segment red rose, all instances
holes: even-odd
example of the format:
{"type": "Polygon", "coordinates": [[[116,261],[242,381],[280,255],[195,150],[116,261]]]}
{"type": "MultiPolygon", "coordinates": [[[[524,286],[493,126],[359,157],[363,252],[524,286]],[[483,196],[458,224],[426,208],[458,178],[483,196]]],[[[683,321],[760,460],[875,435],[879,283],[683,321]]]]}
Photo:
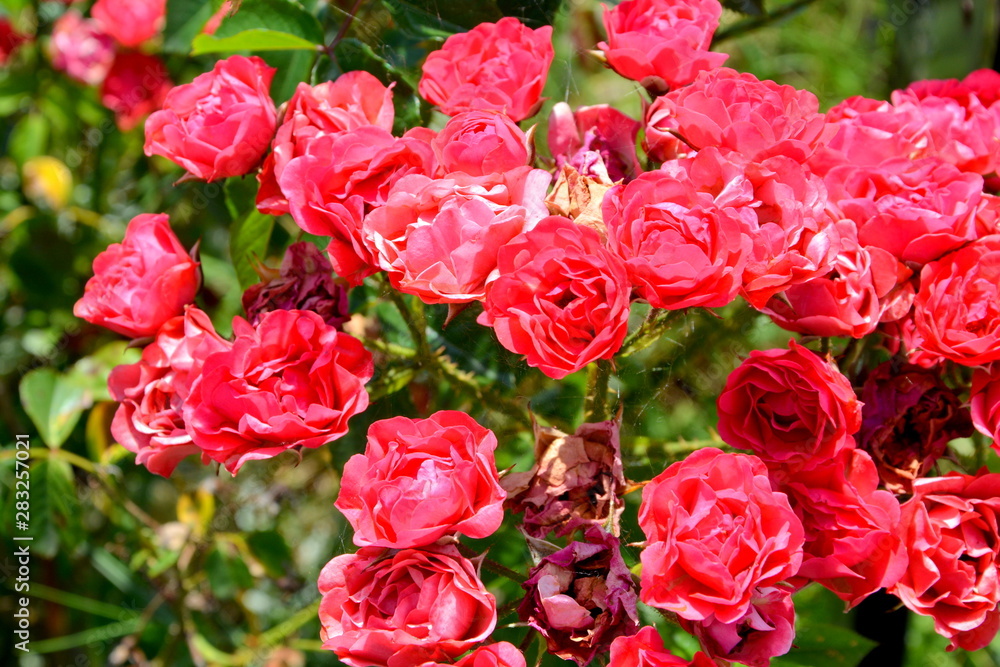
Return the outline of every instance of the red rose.
{"type": "Polygon", "coordinates": [[[611,250],[624,259],[630,280],[639,297],[649,302],[654,308],[679,309],[696,306],[721,308],[734,300],[740,288],[744,268],[751,245],[750,230],[756,225],[756,216],[750,205],[753,200],[753,189],[740,167],[732,164],[715,149],[705,149],[692,158],[665,163],[659,170],[645,173],[627,184],[618,185],[606,194],[602,207],[611,250]]]}
{"type": "Polygon", "coordinates": [[[409,667],[426,662],[450,661],[487,638],[496,625],[496,601],[479,580],[476,564],[461,556],[453,545],[423,549],[387,550],[375,547],[362,548],[356,553],[336,557],[323,568],[317,584],[322,597],[319,613],[324,648],[334,651],[340,660],[353,667],[409,667]]]}
{"type": "Polygon", "coordinates": [[[147,156],[162,155],[186,169],[189,177],[208,181],[247,174],[260,163],[275,133],[277,111],[268,91],[276,69],[267,66],[263,60],[255,56],[249,58],[237,55],[217,62],[212,72],[201,74],[190,83],[175,87],[165,98],[162,109],[150,116],[145,127],[145,152],[147,156]]]}
{"type": "Polygon", "coordinates": [[[681,626],[687,631],[697,637],[704,650],[720,664],[727,664],[731,661],[750,667],[768,667],[771,658],[785,654],[791,649],[795,634],[795,612],[790,591],[784,588],[770,587],[755,590],[751,607],[744,617],[732,623],[724,624],[713,618],[703,622],[681,621],[681,626]]]}
{"type": "Polygon", "coordinates": [[[913,161],[903,157],[884,162],[875,167],[860,168],[856,165],[846,165],[832,169],[825,178],[831,201],[842,216],[853,220],[857,226],[859,243],[864,246],[874,246],[890,252],[902,261],[922,264],[936,259],[976,237],[975,219],[983,187],[982,178],[978,175],[960,172],[953,166],[934,158],[913,161]]]}
{"type": "Polygon", "coordinates": [[[374,373],[371,355],[358,340],[326,324],[319,315],[310,311],[276,310],[264,315],[255,329],[241,318],[234,318],[234,342],[231,349],[208,356],[184,406],[184,419],[195,443],[206,456],[223,464],[235,474],[246,461],[270,458],[292,448],[316,448],[347,434],[349,418],[364,410],[369,402],[364,386],[374,373]]]}
{"type": "Polygon", "coordinates": [[[769,156],[782,155],[804,162],[818,144],[825,126],[824,115],[818,112],[818,99],[810,92],[767,80],[761,81],[749,73],[740,73],[726,67],[701,73],[691,85],[676,90],[657,99],[646,112],[646,151],[660,161],[712,146],[739,152],[749,159],[757,161],[769,156]]]}
{"type": "Polygon", "coordinates": [[[745,169],[746,177],[754,186],[754,209],[758,222],[749,230],[753,245],[743,276],[743,296],[756,308],[762,309],[771,297],[793,285],[805,283],[830,273],[843,246],[841,236],[843,229],[829,213],[826,189],[822,180],[796,160],[783,156],[776,156],[757,163],[747,163],[745,169]]]}
{"type": "Polygon", "coordinates": [[[994,438],[993,448],[1000,453],[1000,364],[988,369],[979,369],[974,373],[971,390],[971,403],[972,417],[975,428],[988,437],[994,438]]]}
{"type": "Polygon", "coordinates": [[[257,177],[260,185],[257,197],[257,208],[265,213],[276,215],[288,212],[288,202],[279,184],[284,168],[290,160],[305,153],[309,142],[319,135],[337,134],[366,126],[376,126],[388,132],[392,131],[394,116],[391,87],[387,87],[366,71],[344,73],[334,81],[327,81],[316,86],[300,83],[286,107],[281,124],[278,128],[272,143],[272,151],[265,160],[257,177]]]}
{"type": "Polygon", "coordinates": [[[964,365],[972,366],[983,365],[1000,359],[1000,234],[982,238],[923,267],[920,277],[920,288],[914,303],[916,329],[924,349],[964,365]]]}
{"type": "Polygon", "coordinates": [[[109,375],[108,386],[111,396],[120,403],[111,425],[111,432],[118,443],[136,455],[136,462],[156,474],[168,477],[182,459],[191,454],[199,453],[198,447],[194,445],[182,419],[182,407],[194,380],[200,374],[203,361],[209,354],[227,349],[230,344],[217,335],[206,313],[190,306],[183,315],[170,319],[160,329],[155,340],[143,349],[139,363],[116,366],[109,375]]]}
{"type": "Polygon", "coordinates": [[[433,171],[434,159],[430,144],[421,138],[408,135],[398,139],[378,126],[363,126],[343,133],[319,136],[307,142],[302,154],[291,159],[284,167],[279,184],[281,191],[287,196],[291,216],[304,231],[331,238],[327,249],[335,272],[353,285],[359,285],[365,277],[378,271],[378,265],[363,237],[362,223],[367,212],[386,203],[393,184],[410,174],[424,174],[433,171]]]}
{"type": "Polygon", "coordinates": [[[631,180],[643,172],[636,153],[636,139],[641,125],[638,121],[607,105],[578,107],[574,112],[566,102],[560,102],[554,105],[549,118],[548,135],[548,145],[559,169],[568,164],[581,173],[593,178],[611,183],[631,180]]]}
{"type": "Polygon", "coordinates": [[[835,457],[810,470],[791,472],[779,467],[771,469],[772,483],[787,495],[792,506],[801,519],[805,530],[804,558],[796,576],[797,580],[816,581],[853,606],[881,588],[891,586],[898,581],[906,567],[907,557],[899,536],[900,509],[898,500],[888,491],[878,490],[879,476],[871,457],[861,449],[843,450],[835,457]]]}
{"type": "Polygon", "coordinates": [[[834,365],[791,340],[790,348],[751,352],[748,358],[730,374],[717,402],[719,419],[718,430],[723,440],[734,447],[751,450],[768,464],[796,470],[809,469],[834,457],[839,451],[855,447],[853,436],[861,426],[861,407],[848,380],[834,365]]]}
{"type": "Polygon", "coordinates": [[[526,356],[527,363],[555,379],[560,379],[598,359],[610,359],[620,348],[627,332],[630,292],[626,270],[620,259],[604,248],[597,232],[564,218],[552,216],[543,220],[533,229],[515,238],[500,249],[497,264],[499,278],[491,284],[478,322],[493,328],[501,344],[509,350],[526,356]]]}
{"type": "Polygon", "coordinates": [[[795,574],[802,561],[803,527],[784,494],[773,490],[763,462],[755,456],[724,453],[716,448],[704,448],[669,467],[644,487],[637,521],[648,539],[642,554],[641,599],[646,604],[676,613],[679,617],[697,622],[712,618],[721,623],[734,623],[747,615],[756,588],[770,586],[795,574]]]}
{"type": "Polygon", "coordinates": [[[530,164],[528,138],[506,114],[490,111],[471,111],[454,115],[431,143],[436,155],[440,173],[461,172],[476,177],[504,173],[530,164]]]}
{"type": "Polygon", "coordinates": [[[145,117],[158,109],[173,87],[166,68],[161,59],[156,56],[128,51],[117,53],[101,85],[100,92],[101,103],[115,113],[116,123],[120,130],[128,131],[137,126],[145,117]]]}
{"type": "Polygon", "coordinates": [[[715,662],[705,654],[701,652],[697,653],[691,662],[676,656],[665,649],[662,638],[654,626],[644,626],[635,635],[619,637],[615,639],[611,646],[609,667],[717,667],[715,662]]]}
{"type": "Polygon", "coordinates": [[[598,45],[609,66],[623,77],[638,82],[655,95],[664,93],[668,90],[691,83],[701,71],[719,68],[728,58],[728,54],[708,52],[708,49],[722,13],[722,7],[718,0],[627,0],[610,9],[605,4],[603,19],[608,39],[598,45]]]}
{"type": "Polygon", "coordinates": [[[74,305],[74,316],[132,338],[154,335],[167,320],[182,313],[185,305],[193,302],[200,280],[198,265],[185,250],[171,229],[167,214],[142,214],[130,220],[122,244],[112,244],[93,261],[94,276],[86,283],[84,295],[74,305]]]}
{"type": "Polygon", "coordinates": [[[545,171],[524,166],[505,173],[478,178],[457,171],[437,180],[419,175],[410,175],[396,182],[385,205],[369,213],[363,224],[363,237],[375,256],[378,266],[383,269],[396,289],[417,296],[427,303],[463,303],[481,299],[485,296],[487,282],[497,267],[497,251],[545,215],[544,195],[551,176],[545,171]]]}
{"type": "MultiPolygon", "coordinates": [[[[521,651],[508,642],[499,642],[476,649],[454,664],[454,667],[526,667],[525,659],[521,651]]],[[[434,662],[428,662],[419,667],[453,667],[449,664],[434,662]]]]}
{"type": "Polygon", "coordinates": [[[397,548],[420,547],[459,533],[474,538],[485,538],[497,531],[503,519],[502,505],[506,495],[500,484],[494,457],[497,441],[495,435],[465,413],[453,411],[440,411],[425,419],[398,417],[377,421],[369,429],[365,453],[354,455],[345,465],[339,494],[335,505],[348,519],[355,531],[355,545],[397,548]]]}
{"type": "Polygon", "coordinates": [[[542,103],[541,95],[554,54],[551,41],[552,27],[546,25],[534,31],[513,17],[506,17],[495,23],[481,23],[469,32],[450,35],[441,49],[431,53],[424,62],[419,87],[419,94],[449,116],[472,110],[492,110],[506,113],[513,121],[518,122],[535,114],[542,103]]]}
{"type": "Polygon", "coordinates": [[[0,17],[0,66],[5,65],[11,57],[23,43],[31,41],[32,36],[20,33],[15,29],[8,18],[4,17],[0,17]]]}
{"type": "Polygon", "coordinates": [[[158,35],[165,25],[166,17],[166,0],[97,0],[91,9],[91,15],[105,33],[110,34],[120,45],[128,47],[137,47],[158,35]]]}
{"type": "Polygon", "coordinates": [[[53,67],[80,82],[92,86],[97,86],[103,82],[115,58],[115,46],[112,37],[103,32],[94,20],[83,18],[81,14],[75,10],[69,10],[57,19],[53,26],[51,39],[49,46],[53,67]]]}
{"type": "Polygon", "coordinates": [[[897,595],[911,611],[934,618],[936,632],[951,639],[951,646],[971,651],[985,647],[995,636],[1000,625],[1000,613],[997,608],[1000,597],[1000,573],[998,565],[1000,510],[1000,475],[983,472],[976,476],[953,473],[943,477],[915,480],[913,487],[913,497],[902,506],[901,533],[909,555],[909,566],[900,580],[889,592],[897,595]]]}

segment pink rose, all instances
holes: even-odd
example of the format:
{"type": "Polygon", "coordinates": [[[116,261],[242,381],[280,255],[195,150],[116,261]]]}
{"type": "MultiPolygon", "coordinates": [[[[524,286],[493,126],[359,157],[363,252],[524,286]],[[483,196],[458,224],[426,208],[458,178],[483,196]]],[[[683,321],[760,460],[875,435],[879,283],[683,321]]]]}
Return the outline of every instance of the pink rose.
{"type": "Polygon", "coordinates": [[[461,534],[477,539],[488,537],[498,529],[503,519],[502,505],[506,495],[500,484],[494,457],[497,441],[495,435],[465,413],[453,411],[440,411],[425,419],[398,417],[377,421],[369,429],[365,453],[352,456],[345,465],[339,494],[335,505],[348,519],[355,531],[355,545],[395,548],[421,547],[433,543],[443,537],[461,534]]]}
{"type": "Polygon", "coordinates": [[[713,618],[703,622],[681,621],[682,627],[698,639],[705,651],[720,664],[726,664],[730,661],[751,667],[768,667],[771,658],[785,654],[791,649],[795,634],[795,612],[790,591],[784,588],[770,587],[758,589],[754,592],[750,609],[744,617],[732,623],[721,623],[713,618]]]}
{"type": "Polygon", "coordinates": [[[409,667],[426,662],[451,661],[489,636],[496,625],[496,601],[479,580],[476,565],[459,554],[457,548],[449,545],[422,549],[387,550],[375,547],[362,548],[356,553],[336,557],[323,568],[317,584],[322,597],[319,612],[323,647],[333,651],[341,661],[353,667],[409,667]]]}
{"type": "Polygon", "coordinates": [[[580,107],[573,111],[567,103],[561,102],[554,105],[549,118],[548,135],[549,148],[559,169],[568,164],[581,173],[595,179],[612,183],[624,180],[628,182],[643,172],[636,153],[636,139],[641,125],[638,121],[607,105],[580,107]]]}
{"type": "Polygon", "coordinates": [[[541,96],[554,55],[551,41],[552,27],[546,25],[534,31],[512,17],[506,17],[495,23],[481,23],[469,32],[450,35],[441,49],[431,53],[422,65],[423,72],[418,88],[420,95],[449,116],[472,110],[493,110],[505,113],[516,123],[535,114],[543,102],[541,96]]]}
{"type": "Polygon", "coordinates": [[[267,66],[263,60],[255,56],[249,58],[237,55],[218,61],[212,71],[198,76],[190,83],[175,87],[165,98],[162,109],[150,116],[145,127],[145,154],[164,156],[186,169],[190,178],[209,181],[247,174],[259,164],[275,134],[276,110],[268,91],[276,69],[267,66]]]}
{"type": "Polygon", "coordinates": [[[715,149],[706,149],[693,158],[668,162],[658,170],[646,173],[627,184],[619,185],[607,192],[603,204],[604,220],[607,226],[610,249],[623,258],[631,281],[639,297],[649,302],[654,308],[679,309],[696,306],[721,307],[735,299],[742,283],[743,270],[752,244],[749,232],[756,224],[756,216],[752,208],[753,189],[740,167],[729,162],[715,149]]]}
{"type": "Polygon", "coordinates": [[[137,338],[154,335],[167,320],[183,313],[184,306],[193,302],[200,283],[198,265],[185,250],[171,229],[167,214],[141,214],[129,222],[122,244],[112,244],[93,261],[94,275],[86,284],[84,294],[74,305],[74,315],[94,324],[100,325],[131,338],[137,338]]]}
{"type": "Polygon", "coordinates": [[[99,28],[95,21],[83,18],[79,12],[71,9],[57,19],[52,29],[52,35],[49,47],[53,66],[57,70],[63,71],[72,78],[90,86],[97,86],[105,79],[115,57],[114,40],[99,28]]]}
{"type": "Polygon", "coordinates": [[[916,329],[924,349],[963,365],[972,366],[984,365],[1000,359],[1000,235],[992,235],[977,240],[923,267],[920,276],[920,288],[914,303],[916,329]]]}
{"type": "Polygon", "coordinates": [[[728,54],[708,52],[709,47],[722,13],[722,7],[718,0],[627,0],[610,9],[604,4],[603,20],[608,40],[597,45],[610,67],[623,77],[640,83],[654,95],[662,94],[671,89],[691,83],[700,72],[720,67],[728,59],[728,54]]]}
{"type": "Polygon", "coordinates": [[[499,278],[491,284],[478,322],[493,328],[501,344],[509,350],[526,356],[526,362],[554,379],[560,379],[598,359],[610,359],[620,348],[627,332],[630,290],[625,266],[619,258],[605,249],[596,231],[552,215],[500,248],[497,263],[499,278]]]}
{"type": "Polygon", "coordinates": [[[656,159],[662,161],[711,146],[738,152],[754,162],[780,154],[802,162],[811,154],[821,138],[825,125],[824,115],[818,112],[818,99],[810,92],[767,80],[761,81],[751,74],[738,72],[726,67],[701,73],[691,85],[673,91],[657,99],[646,113],[646,151],[656,159]]]}
{"type": "Polygon", "coordinates": [[[233,322],[235,339],[231,349],[208,356],[185,404],[183,416],[194,442],[208,458],[222,463],[234,474],[249,460],[268,459],[292,448],[316,448],[347,434],[348,420],[368,407],[368,395],[364,387],[373,374],[372,356],[358,340],[326,324],[315,312],[297,310],[276,310],[264,315],[255,329],[239,316],[233,322]]]}
{"type": "Polygon", "coordinates": [[[437,158],[439,172],[444,175],[450,172],[462,172],[474,177],[488,176],[507,172],[530,164],[528,138],[506,114],[490,111],[470,111],[454,115],[431,143],[437,158]]]}
{"type": "Polygon", "coordinates": [[[748,163],[745,168],[746,177],[754,186],[754,208],[758,221],[750,231],[753,245],[743,276],[743,296],[757,309],[763,308],[771,297],[793,285],[805,283],[830,273],[833,269],[843,245],[841,238],[842,229],[829,211],[826,189],[822,180],[797,161],[785,156],[776,156],[757,163],[748,163]]]}
{"type": "Polygon", "coordinates": [[[165,25],[166,17],[166,0],[97,0],[91,9],[91,15],[105,33],[109,34],[121,45],[127,47],[137,47],[158,35],[165,25]]]}
{"type": "Polygon", "coordinates": [[[288,201],[279,184],[284,168],[290,160],[305,153],[309,142],[319,135],[337,134],[366,126],[376,126],[388,132],[392,131],[394,116],[391,87],[387,87],[366,71],[344,73],[334,81],[327,81],[316,86],[300,83],[286,106],[282,120],[272,143],[272,151],[265,160],[257,177],[260,184],[257,200],[258,209],[265,213],[276,215],[288,212],[288,201]]]}
{"type": "Polygon", "coordinates": [[[695,655],[691,662],[676,656],[665,649],[662,638],[654,626],[643,626],[635,635],[618,637],[614,641],[611,646],[609,667],[717,667],[716,663],[704,653],[700,652],[695,655]]]}
{"type": "Polygon", "coordinates": [[[394,182],[412,174],[424,174],[432,171],[434,163],[433,152],[428,142],[408,134],[398,139],[379,126],[363,126],[346,132],[319,136],[307,142],[301,155],[290,159],[282,171],[279,187],[287,197],[291,216],[303,230],[313,234],[330,237],[328,250],[335,273],[357,286],[368,276],[376,272],[379,267],[363,235],[362,224],[367,212],[385,205],[394,182]]]}
{"type": "Polygon", "coordinates": [[[853,435],[861,426],[861,408],[849,380],[832,364],[792,340],[788,350],[778,349],[751,352],[748,358],[730,374],[717,402],[719,419],[718,430],[723,440],[734,447],[751,450],[770,466],[778,466],[790,470],[810,469],[836,456],[838,452],[855,447],[853,435]]]}
{"type": "Polygon", "coordinates": [[[386,271],[395,289],[420,297],[425,303],[462,303],[483,299],[487,283],[497,266],[497,251],[545,215],[544,194],[550,179],[548,172],[524,166],[504,173],[479,179],[457,171],[439,180],[419,175],[410,175],[396,182],[385,205],[369,214],[363,224],[363,236],[379,267],[386,271]]]}
{"type": "Polygon", "coordinates": [[[933,617],[936,631],[951,640],[951,647],[973,651],[985,647],[994,637],[1000,627],[1000,578],[998,565],[1000,510],[1000,474],[984,473],[974,476],[951,473],[947,476],[915,480],[913,487],[913,497],[902,506],[901,534],[909,556],[909,565],[899,582],[888,591],[900,598],[912,612],[933,617]]]}
{"type": "Polygon", "coordinates": [[[230,343],[219,337],[205,313],[192,306],[182,315],[168,320],[160,329],[154,341],[144,348],[139,363],[116,366],[109,375],[108,386],[111,396],[120,403],[111,425],[111,433],[118,443],[136,455],[136,462],[158,475],[169,477],[182,458],[201,452],[193,443],[182,418],[182,408],[193,381],[200,373],[203,362],[209,354],[228,349],[230,343]]]}
{"type": "MultiPolygon", "coordinates": [[[[477,648],[453,665],[455,667],[526,667],[525,659],[523,654],[513,645],[507,642],[500,642],[477,648]]],[[[419,667],[452,667],[450,663],[427,662],[419,667]]]]}
{"type": "Polygon", "coordinates": [[[874,246],[890,252],[902,261],[922,264],[936,259],[976,237],[976,215],[984,183],[979,175],[961,172],[953,166],[934,158],[914,161],[899,157],[868,168],[846,165],[832,169],[825,178],[831,201],[842,216],[856,222],[858,242],[864,246],[874,246]]]}
{"type": "Polygon", "coordinates": [[[971,391],[971,403],[972,417],[975,428],[988,437],[994,438],[993,448],[1000,453],[1000,364],[986,369],[978,369],[973,376],[971,391]]]}
{"type": "Polygon", "coordinates": [[[796,577],[798,581],[815,581],[832,591],[852,607],[880,589],[896,584],[907,565],[907,557],[899,536],[900,507],[893,493],[878,489],[879,476],[872,458],[863,450],[849,449],[809,470],[791,472],[779,466],[771,468],[772,483],[788,496],[791,505],[802,521],[805,531],[804,559],[796,577]]]}
{"type": "Polygon", "coordinates": [[[763,462],[755,456],[725,453],[712,447],[695,451],[684,460],[673,464],[644,487],[637,521],[647,537],[647,547],[642,551],[641,598],[643,602],[695,622],[713,618],[720,623],[734,623],[748,614],[756,588],[774,584],[795,574],[802,562],[803,528],[784,494],[773,490],[763,462]]]}
{"type": "Polygon", "coordinates": [[[173,86],[165,66],[157,56],[128,51],[124,51],[117,54],[101,85],[100,92],[101,103],[115,113],[116,123],[120,130],[124,132],[133,129],[148,115],[158,110],[173,86]]]}

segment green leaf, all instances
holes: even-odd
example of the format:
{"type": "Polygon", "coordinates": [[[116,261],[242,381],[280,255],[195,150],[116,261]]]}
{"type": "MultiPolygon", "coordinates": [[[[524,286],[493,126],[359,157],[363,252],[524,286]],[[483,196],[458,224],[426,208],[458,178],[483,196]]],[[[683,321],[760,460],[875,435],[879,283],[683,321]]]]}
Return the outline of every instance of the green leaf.
{"type": "Polygon", "coordinates": [[[772,667],[805,667],[819,665],[826,667],[855,667],[878,643],[860,635],[848,628],[835,625],[815,623],[799,620],[793,650],[785,656],[773,659],[771,663],[772,667]]]}
{"type": "Polygon", "coordinates": [[[231,232],[230,247],[231,256],[241,288],[245,289],[259,281],[259,277],[253,266],[265,258],[271,233],[273,229],[275,217],[264,214],[254,209],[235,224],[231,232]]]}
{"type": "Polygon", "coordinates": [[[232,599],[240,592],[253,586],[254,580],[242,559],[236,556],[226,555],[226,545],[218,544],[211,551],[206,559],[204,569],[213,594],[217,599],[232,599]]]}
{"type": "Polygon", "coordinates": [[[763,16],[765,12],[763,0],[722,0],[723,6],[746,15],[755,16],[763,16]]]}
{"type": "Polygon", "coordinates": [[[30,478],[31,486],[30,532],[35,536],[34,547],[42,557],[51,558],[59,551],[61,545],[73,550],[79,544],[83,536],[80,518],[80,510],[71,466],[63,460],[53,458],[40,461],[32,466],[30,478]]]}
{"type": "Polygon", "coordinates": [[[116,366],[136,363],[141,356],[141,350],[134,348],[129,348],[125,341],[115,341],[100,348],[91,355],[81,358],[66,375],[67,380],[84,391],[83,406],[88,407],[96,402],[113,400],[108,390],[107,381],[110,373],[116,366]]]}
{"type": "Polygon", "coordinates": [[[31,114],[18,121],[11,131],[8,141],[8,153],[17,163],[22,164],[29,159],[45,153],[49,136],[49,123],[41,114],[31,114]]]}
{"type": "Polygon", "coordinates": [[[287,575],[293,562],[291,551],[281,534],[276,531],[262,531],[249,534],[247,538],[247,545],[250,551],[266,570],[269,576],[277,578],[287,575]]]}
{"type": "Polygon", "coordinates": [[[496,0],[477,0],[473,2],[455,2],[451,0],[384,0],[384,5],[404,32],[423,38],[443,38],[455,33],[468,31],[482,22],[496,22],[505,16],[498,7],[496,0]]]}
{"type": "Polygon", "coordinates": [[[21,380],[19,388],[22,405],[37,428],[42,439],[50,448],[59,448],[71,434],[83,411],[87,406],[85,389],[67,377],[50,368],[41,368],[29,372],[21,380]]]}
{"type": "Polygon", "coordinates": [[[209,3],[202,0],[167,0],[166,23],[164,34],[163,50],[168,53],[186,53],[190,52],[193,39],[200,34],[205,24],[221,6],[223,0],[213,0],[209,3]]]}
{"type": "Polygon", "coordinates": [[[220,38],[208,35],[199,35],[193,39],[192,55],[199,55],[211,53],[227,53],[245,51],[262,52],[267,51],[302,50],[316,51],[317,44],[292,34],[261,28],[244,31],[230,37],[220,38]]]}

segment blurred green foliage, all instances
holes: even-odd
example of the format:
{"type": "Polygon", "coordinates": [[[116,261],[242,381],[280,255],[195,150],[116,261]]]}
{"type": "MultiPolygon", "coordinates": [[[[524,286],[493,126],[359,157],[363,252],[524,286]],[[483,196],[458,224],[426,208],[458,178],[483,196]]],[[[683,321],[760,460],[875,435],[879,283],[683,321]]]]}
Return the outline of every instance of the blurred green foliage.
{"type": "MultiPolygon", "coordinates": [[[[528,409],[541,421],[572,432],[583,418],[587,370],[555,383],[499,347],[488,330],[475,324],[475,307],[445,325],[446,311],[405,297],[393,299],[377,279],[352,292],[351,305],[378,355],[373,404],[345,438],[325,448],[248,465],[236,480],[196,461],[185,461],[169,481],[150,474],[109,437],[114,408],[103,382],[112,367],[138,357],[115,336],[71,316],[98,252],[122,238],[127,221],[141,212],[166,212],[187,247],[199,239],[205,286],[198,299],[225,336],[257,258],[274,265],[300,232],[286,216],[275,221],[252,210],[253,178],[223,184],[174,183],[182,173],[169,161],[143,157],[141,130],[120,133],[93,89],[77,85],[50,67],[43,46],[61,3],[5,0],[0,7],[24,29],[37,22],[38,41],[24,47],[0,74],[0,471],[1,540],[10,545],[14,436],[32,434],[33,654],[23,657],[11,646],[9,630],[0,634],[2,664],[319,665],[339,663],[318,642],[315,580],[329,558],[352,548],[346,524],[332,505],[344,461],[362,448],[368,423],[394,415],[420,416],[444,407],[466,410],[499,435],[498,466],[527,468],[532,450],[528,409]],[[447,363],[394,353],[392,349],[443,349],[447,363]]],[[[638,87],[603,68],[589,52],[602,37],[599,4],[592,0],[383,0],[365,3],[347,32],[340,31],[354,2],[248,0],[213,38],[197,38],[200,52],[251,46],[280,71],[272,93],[280,104],[301,80],[321,81],[360,67],[396,84],[397,131],[425,122],[442,123],[415,94],[421,60],[448,35],[506,14],[520,16],[533,25],[555,22],[557,55],[538,122],[542,137],[551,103],[610,103],[636,116],[643,110],[638,87]],[[291,38],[328,44],[339,38],[331,57],[313,50],[270,50],[298,44],[291,38]]],[[[768,4],[762,9],[800,8],[775,22],[762,17],[759,1],[726,3],[751,14],[726,11],[720,47],[732,54],[728,65],[815,92],[825,108],[851,95],[881,96],[917,77],[959,76],[992,62],[996,39],[996,3],[985,0],[822,0],[768,4]]],[[[624,407],[623,435],[628,477],[645,481],[699,446],[716,445],[714,401],[728,374],[751,350],[784,345],[790,336],[744,305],[685,315],[657,344],[621,363],[610,387],[624,407]]],[[[855,665],[868,647],[834,596],[813,586],[796,596],[803,623],[795,652],[775,665],[855,665]]],[[[183,82],[210,68],[217,55],[190,56],[199,27],[219,3],[170,0],[163,54],[174,81],[183,82]]],[[[1000,646],[974,654],[948,653],[927,619],[915,618],[908,633],[909,667],[1000,666],[1000,646]]],[[[523,541],[510,524],[494,537],[473,544],[509,567],[524,571],[529,556],[523,541]]],[[[680,654],[694,653],[694,641],[644,607],[643,620],[658,624],[680,654]]],[[[518,585],[486,573],[501,608],[518,597],[518,585]]],[[[639,493],[628,495],[623,542],[643,539],[634,521],[639,493]]],[[[526,633],[508,612],[496,636],[519,644],[526,633]]],[[[540,649],[537,640],[527,650],[530,665],[540,649]]],[[[3,603],[0,624],[11,618],[3,603]]],[[[634,326],[646,315],[636,307],[634,326]]]]}

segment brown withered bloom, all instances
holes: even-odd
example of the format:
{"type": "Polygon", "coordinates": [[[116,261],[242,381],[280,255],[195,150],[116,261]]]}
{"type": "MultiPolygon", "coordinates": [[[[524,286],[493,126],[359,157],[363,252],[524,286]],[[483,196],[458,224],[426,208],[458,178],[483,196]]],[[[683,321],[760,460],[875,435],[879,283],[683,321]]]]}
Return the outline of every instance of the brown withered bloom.
{"type": "Polygon", "coordinates": [[[349,318],[347,288],[333,277],[331,264],[323,252],[310,242],[299,242],[289,246],[278,271],[265,268],[259,269],[265,278],[263,282],[251,286],[243,293],[242,302],[249,322],[254,326],[265,313],[275,310],[310,310],[320,315],[326,323],[339,329],[349,318]]]}
{"type": "Polygon", "coordinates": [[[895,493],[911,493],[913,480],[924,476],[943,453],[951,439],[972,435],[973,427],[970,414],[955,394],[941,379],[938,371],[911,364],[889,361],[878,366],[868,377],[862,390],[863,420],[858,436],[858,445],[870,453],[886,488],[895,493]]]}
{"type": "Polygon", "coordinates": [[[532,569],[526,582],[522,585],[526,594],[518,610],[520,617],[544,636],[550,653],[582,665],[588,664],[597,654],[606,651],[616,637],[634,634],[638,630],[637,595],[632,576],[621,555],[619,540],[599,527],[591,527],[585,532],[587,542],[574,542],[544,558],[532,569]]]}
{"type": "Polygon", "coordinates": [[[516,513],[524,512],[523,529],[531,537],[541,538],[550,532],[562,536],[591,525],[604,525],[617,535],[619,518],[625,506],[621,496],[626,485],[622,464],[619,437],[620,419],[584,424],[571,436],[554,428],[535,425],[535,464],[530,471],[510,474],[500,481],[509,495],[504,507],[516,513]]]}

